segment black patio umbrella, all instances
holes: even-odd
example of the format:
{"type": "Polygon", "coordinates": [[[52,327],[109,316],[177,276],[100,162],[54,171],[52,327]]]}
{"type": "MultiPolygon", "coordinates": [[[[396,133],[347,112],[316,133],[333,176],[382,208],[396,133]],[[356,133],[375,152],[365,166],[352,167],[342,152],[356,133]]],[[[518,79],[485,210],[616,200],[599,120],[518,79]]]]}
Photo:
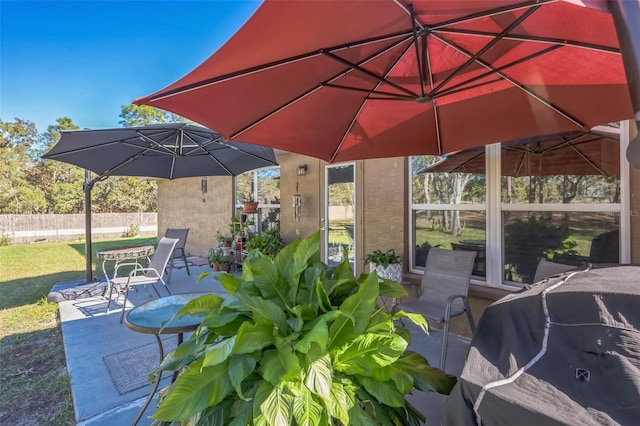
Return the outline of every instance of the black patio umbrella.
{"type": "Polygon", "coordinates": [[[277,165],[273,149],[235,141],[225,142],[220,134],[206,128],[182,123],[171,123],[144,126],[93,130],[74,130],[62,131],[60,141],[42,158],[56,160],[81,167],[96,174],[93,179],[87,171],[84,186],[86,205],[86,256],[87,282],[92,281],[91,208],[90,192],[94,184],[111,176],[132,176],[171,179],[202,176],[234,176],[258,168],[277,165]]]}

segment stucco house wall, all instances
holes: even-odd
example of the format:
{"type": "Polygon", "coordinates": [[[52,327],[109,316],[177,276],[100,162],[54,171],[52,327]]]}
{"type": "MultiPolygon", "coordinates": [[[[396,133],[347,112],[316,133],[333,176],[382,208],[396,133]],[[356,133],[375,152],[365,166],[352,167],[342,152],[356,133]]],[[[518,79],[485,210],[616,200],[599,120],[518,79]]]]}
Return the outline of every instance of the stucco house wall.
{"type": "Polygon", "coordinates": [[[233,189],[233,178],[225,176],[206,177],[207,185],[207,192],[203,194],[201,190],[201,178],[186,178],[174,180],[158,180],[158,237],[163,236],[167,228],[189,228],[189,232],[185,252],[194,255],[207,256],[209,248],[216,246],[216,230],[227,228],[233,211],[232,199],[233,189]]]}

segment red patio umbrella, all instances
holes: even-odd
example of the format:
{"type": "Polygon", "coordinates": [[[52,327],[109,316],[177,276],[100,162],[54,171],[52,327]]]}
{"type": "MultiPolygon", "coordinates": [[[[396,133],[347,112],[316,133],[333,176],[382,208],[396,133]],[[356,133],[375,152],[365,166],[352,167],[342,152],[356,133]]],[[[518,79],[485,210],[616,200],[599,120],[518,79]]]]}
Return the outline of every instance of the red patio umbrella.
{"type": "MultiPolygon", "coordinates": [[[[599,125],[590,132],[573,132],[556,135],[544,136],[503,143],[501,160],[502,174],[508,176],[588,175],[620,176],[619,129],[599,125]]],[[[485,173],[485,155],[484,146],[451,153],[439,161],[419,172],[426,173],[445,172],[450,173],[485,173]]]]}
{"type": "Polygon", "coordinates": [[[583,2],[606,7],[602,1],[558,0],[482,0],[348,1],[265,1],[241,29],[222,47],[195,70],[165,89],[134,101],[180,114],[217,131],[228,139],[239,139],[336,162],[347,160],[423,154],[441,154],[484,144],[539,135],[589,129],[600,124],[634,117],[614,22],[610,13],[584,6],[583,2]]]}

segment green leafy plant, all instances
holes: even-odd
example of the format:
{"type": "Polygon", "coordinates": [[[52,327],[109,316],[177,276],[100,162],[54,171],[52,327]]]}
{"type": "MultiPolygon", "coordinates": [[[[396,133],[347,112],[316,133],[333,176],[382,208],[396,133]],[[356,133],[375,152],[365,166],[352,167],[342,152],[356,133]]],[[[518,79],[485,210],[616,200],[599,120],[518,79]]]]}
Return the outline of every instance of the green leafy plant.
{"type": "Polygon", "coordinates": [[[538,217],[532,216],[525,221],[517,220],[505,226],[505,263],[512,266],[524,282],[532,283],[539,258],[547,257],[547,254],[571,246],[566,246],[562,243],[569,238],[570,231],[567,225],[553,225],[551,217],[538,217]]]}
{"type": "Polygon", "coordinates": [[[375,250],[364,257],[365,264],[375,263],[374,264],[382,265],[383,267],[387,267],[392,264],[399,264],[403,262],[401,256],[395,254],[395,249],[390,249],[383,253],[381,250],[375,250]]]}
{"type": "Polygon", "coordinates": [[[123,237],[128,238],[137,236],[139,233],[139,226],[135,224],[131,223],[133,224],[130,224],[128,229],[122,234],[123,237]]]}
{"type": "Polygon", "coordinates": [[[375,274],[354,277],[347,260],[330,271],[319,259],[320,236],[318,232],[304,240],[297,240],[280,251],[273,259],[256,251],[250,253],[243,266],[242,279],[226,273],[217,277],[230,294],[226,299],[212,293],[188,302],[178,315],[202,315],[202,323],[189,339],[167,355],[157,371],[180,371],[177,380],[165,389],[154,417],[157,425],[172,424],[261,425],[419,425],[425,417],[405,400],[405,395],[415,389],[449,394],[456,378],[430,366],[424,357],[407,349],[410,339],[409,330],[395,326],[394,320],[405,317],[427,332],[427,322],[422,316],[401,311],[388,313],[376,305],[379,296],[401,297],[407,294],[400,284],[389,281],[379,283],[375,274]]]}
{"type": "Polygon", "coordinates": [[[14,234],[10,232],[5,232],[7,231],[4,230],[0,231],[0,246],[7,246],[11,245],[13,240],[14,234]]]}
{"type": "Polygon", "coordinates": [[[210,249],[209,251],[208,260],[210,264],[214,264],[229,263],[231,260],[230,256],[221,252],[220,252],[215,249],[210,249]]]}
{"type": "Polygon", "coordinates": [[[263,254],[272,257],[276,256],[284,247],[284,243],[281,237],[280,230],[277,228],[271,228],[259,234],[253,234],[249,236],[246,246],[247,251],[257,250],[263,254]]]}

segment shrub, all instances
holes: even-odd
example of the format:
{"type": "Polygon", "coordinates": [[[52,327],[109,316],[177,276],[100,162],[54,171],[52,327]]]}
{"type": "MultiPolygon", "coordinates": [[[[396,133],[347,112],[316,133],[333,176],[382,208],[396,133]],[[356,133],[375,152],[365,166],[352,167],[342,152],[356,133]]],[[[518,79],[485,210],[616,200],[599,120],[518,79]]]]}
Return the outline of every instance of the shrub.
{"type": "Polygon", "coordinates": [[[257,250],[261,253],[267,256],[272,257],[276,256],[284,247],[284,243],[281,237],[280,230],[277,228],[271,228],[259,234],[253,234],[249,236],[246,247],[247,251],[257,250]]]}

